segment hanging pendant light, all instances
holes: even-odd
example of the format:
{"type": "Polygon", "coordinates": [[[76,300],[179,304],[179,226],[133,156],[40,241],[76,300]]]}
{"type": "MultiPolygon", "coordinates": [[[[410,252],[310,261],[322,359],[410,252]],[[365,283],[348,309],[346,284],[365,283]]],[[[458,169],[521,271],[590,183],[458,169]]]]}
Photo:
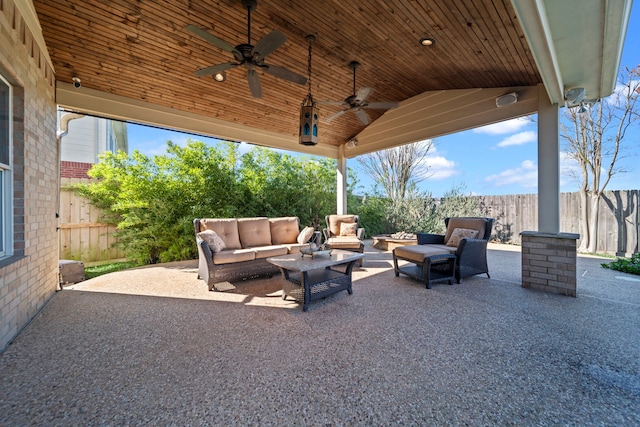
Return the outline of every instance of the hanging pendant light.
{"type": "Polygon", "coordinates": [[[311,91],[311,73],[312,45],[315,40],[315,36],[307,34],[306,39],[309,45],[308,52],[308,92],[301,105],[300,118],[299,139],[299,143],[303,145],[312,146],[316,145],[318,142],[318,122],[319,116],[317,106],[313,99],[311,91]]]}

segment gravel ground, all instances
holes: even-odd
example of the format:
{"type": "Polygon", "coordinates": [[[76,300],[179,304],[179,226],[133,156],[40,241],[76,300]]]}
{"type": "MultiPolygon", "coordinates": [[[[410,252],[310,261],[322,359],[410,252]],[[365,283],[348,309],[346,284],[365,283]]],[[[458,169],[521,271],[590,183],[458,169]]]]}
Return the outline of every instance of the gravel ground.
{"type": "Polygon", "coordinates": [[[174,263],[109,274],[61,290],[0,357],[0,425],[225,425],[640,425],[640,278],[599,267],[603,259],[578,257],[578,298],[547,294],[520,287],[520,255],[517,249],[492,245],[489,254],[491,280],[483,276],[468,278],[458,285],[436,284],[429,290],[414,280],[394,277],[390,254],[367,247],[365,265],[354,272],[353,296],[343,292],[311,304],[306,314],[295,301],[282,301],[278,277],[237,283],[235,292],[208,292],[205,283],[196,279],[196,262],[174,263]]]}

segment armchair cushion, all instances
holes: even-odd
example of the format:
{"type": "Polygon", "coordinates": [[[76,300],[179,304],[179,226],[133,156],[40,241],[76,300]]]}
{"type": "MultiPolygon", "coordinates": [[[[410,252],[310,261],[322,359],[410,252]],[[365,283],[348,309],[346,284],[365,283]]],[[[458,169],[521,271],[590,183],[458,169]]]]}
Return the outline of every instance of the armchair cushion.
{"type": "Polygon", "coordinates": [[[454,230],[457,228],[469,229],[478,231],[477,237],[483,239],[485,234],[487,221],[483,218],[467,217],[462,217],[460,218],[450,218],[448,221],[447,228],[444,239],[444,242],[448,242],[454,230]]]}
{"type": "Polygon", "coordinates": [[[357,219],[356,215],[329,215],[327,218],[327,223],[329,231],[331,236],[340,236],[340,227],[342,223],[357,223],[357,219]]]}
{"type": "Polygon", "coordinates": [[[356,236],[358,225],[357,223],[350,223],[342,222],[340,225],[340,231],[339,235],[342,236],[356,236]]]}
{"type": "Polygon", "coordinates": [[[333,249],[357,249],[362,245],[362,241],[355,236],[338,236],[329,238],[326,243],[333,249]]]}
{"type": "Polygon", "coordinates": [[[446,243],[447,246],[458,247],[461,239],[468,238],[476,238],[478,235],[478,230],[467,229],[463,228],[457,228],[453,230],[449,239],[446,243]]]}

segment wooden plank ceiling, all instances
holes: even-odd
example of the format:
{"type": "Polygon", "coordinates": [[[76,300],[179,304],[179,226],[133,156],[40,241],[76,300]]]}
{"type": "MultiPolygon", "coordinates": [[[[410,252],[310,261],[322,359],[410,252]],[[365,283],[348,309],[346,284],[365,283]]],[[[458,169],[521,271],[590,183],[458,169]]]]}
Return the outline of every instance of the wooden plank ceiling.
{"type": "MultiPolygon", "coordinates": [[[[307,75],[308,45],[304,36],[312,33],[317,39],[313,46],[312,91],[315,100],[343,100],[353,92],[352,71],[347,64],[355,59],[362,64],[357,72],[357,86],[374,88],[367,101],[402,101],[427,91],[453,89],[531,86],[542,82],[509,0],[459,0],[455,1],[377,0],[362,2],[339,0],[320,0],[305,2],[294,0],[258,0],[257,9],[251,13],[252,45],[274,29],[280,30],[289,40],[267,58],[266,63],[284,67],[303,76],[307,75]],[[431,47],[420,46],[421,37],[433,37],[437,42],[431,47]]],[[[194,71],[208,66],[233,61],[233,55],[184,30],[189,23],[206,30],[233,46],[247,42],[247,12],[239,0],[46,0],[33,0],[58,80],[71,83],[73,77],[80,77],[84,87],[286,135],[297,135],[300,103],[307,93],[307,88],[259,71],[263,92],[262,99],[251,98],[244,66],[228,71],[226,81],[219,83],[208,77],[196,77],[194,71]]],[[[364,129],[353,113],[347,113],[329,123],[326,118],[339,110],[337,106],[321,106],[321,143],[338,146],[364,129]]],[[[373,121],[384,111],[366,109],[373,121]]]]}

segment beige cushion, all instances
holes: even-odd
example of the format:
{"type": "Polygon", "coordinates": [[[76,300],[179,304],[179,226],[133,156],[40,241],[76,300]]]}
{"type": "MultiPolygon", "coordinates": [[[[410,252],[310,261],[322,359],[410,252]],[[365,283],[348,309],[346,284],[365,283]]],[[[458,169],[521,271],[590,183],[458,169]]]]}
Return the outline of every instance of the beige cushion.
{"type": "Polygon", "coordinates": [[[310,226],[307,226],[301,231],[297,237],[297,242],[300,244],[304,244],[308,242],[314,234],[314,228],[310,226]]]}
{"type": "Polygon", "coordinates": [[[357,223],[356,215],[329,215],[328,223],[328,227],[332,236],[340,236],[340,227],[342,223],[357,223]]]}
{"type": "Polygon", "coordinates": [[[225,249],[241,249],[241,245],[239,237],[237,220],[232,218],[233,219],[201,219],[200,224],[201,231],[212,230],[224,241],[225,249]]]}
{"type": "Polygon", "coordinates": [[[413,245],[411,246],[400,246],[393,249],[394,254],[399,257],[420,263],[424,262],[425,258],[432,255],[445,254],[450,254],[451,252],[450,248],[442,247],[445,245],[413,245]]]}
{"type": "Polygon", "coordinates": [[[360,247],[363,243],[355,236],[338,236],[329,238],[326,242],[331,248],[338,249],[342,248],[345,249],[356,249],[360,247]]]}
{"type": "Polygon", "coordinates": [[[299,232],[299,221],[297,217],[284,217],[280,218],[273,218],[269,219],[271,238],[271,243],[275,245],[278,244],[284,244],[295,243],[299,232]]]}
{"type": "Polygon", "coordinates": [[[288,249],[287,245],[272,245],[270,246],[265,246],[257,247],[253,248],[255,252],[255,259],[262,259],[275,256],[284,255],[288,254],[288,249]]]}
{"type": "Polygon", "coordinates": [[[271,245],[271,236],[269,220],[265,217],[261,217],[257,218],[238,218],[238,231],[242,248],[248,248],[262,246],[267,246],[271,245]]]}
{"type": "Polygon", "coordinates": [[[357,231],[358,225],[357,223],[346,223],[344,222],[340,224],[340,231],[339,235],[342,236],[355,236],[357,231]]]}
{"type": "Polygon", "coordinates": [[[449,239],[446,243],[447,246],[458,247],[461,239],[468,238],[476,238],[478,235],[478,231],[476,230],[461,228],[457,228],[453,230],[453,231],[449,239]]]}
{"type": "Polygon", "coordinates": [[[226,264],[239,262],[246,261],[251,261],[255,259],[255,249],[236,249],[234,250],[224,250],[220,252],[213,255],[213,260],[214,264],[226,264]]]}
{"type": "Polygon", "coordinates": [[[286,244],[285,246],[287,247],[289,255],[290,254],[295,254],[300,253],[300,249],[303,248],[309,248],[309,244],[308,243],[302,244],[294,243],[296,244],[286,244]]]}
{"type": "Polygon", "coordinates": [[[481,218],[463,218],[450,218],[444,238],[444,242],[448,242],[453,232],[456,228],[463,228],[468,229],[477,230],[479,238],[483,238],[485,233],[486,227],[486,221],[481,218]]]}
{"type": "Polygon", "coordinates": [[[206,230],[196,234],[200,239],[206,242],[213,253],[217,253],[225,249],[225,245],[223,240],[217,235],[217,233],[212,230],[206,230]]]}

